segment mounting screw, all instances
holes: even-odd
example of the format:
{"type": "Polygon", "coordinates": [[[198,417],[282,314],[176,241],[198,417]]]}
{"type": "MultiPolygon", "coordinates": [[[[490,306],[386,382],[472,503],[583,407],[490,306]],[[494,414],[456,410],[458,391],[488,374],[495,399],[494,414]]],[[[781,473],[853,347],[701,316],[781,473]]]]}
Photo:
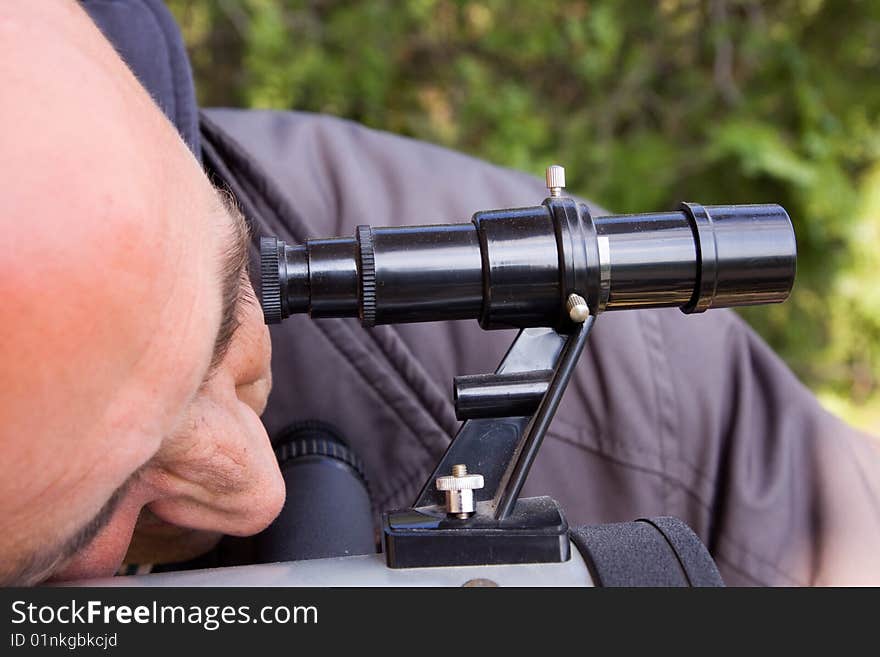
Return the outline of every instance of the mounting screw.
{"type": "Polygon", "coordinates": [[[561,196],[561,191],[565,186],[565,171],[563,167],[559,165],[552,165],[546,168],[546,185],[550,193],[550,197],[557,197],[561,196]]]}
{"type": "Polygon", "coordinates": [[[483,476],[479,474],[468,474],[466,464],[455,464],[452,469],[452,475],[437,478],[435,484],[438,491],[444,491],[446,495],[446,508],[449,515],[462,519],[468,518],[475,510],[473,494],[474,490],[483,488],[484,484],[483,476]]]}
{"type": "Polygon", "coordinates": [[[576,323],[583,323],[590,315],[590,310],[584,298],[576,293],[573,293],[568,296],[566,304],[567,309],[570,319],[576,323]]]}

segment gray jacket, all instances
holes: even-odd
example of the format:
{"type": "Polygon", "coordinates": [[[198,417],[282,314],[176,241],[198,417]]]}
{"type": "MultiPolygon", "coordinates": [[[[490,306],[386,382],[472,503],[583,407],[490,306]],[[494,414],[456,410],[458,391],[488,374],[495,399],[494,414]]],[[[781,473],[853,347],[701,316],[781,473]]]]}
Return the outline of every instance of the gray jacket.
{"type": "MultiPolygon", "coordinates": [[[[675,309],[605,313],[599,319],[524,490],[524,495],[552,495],[563,505],[571,524],[594,524],[669,514],[687,521],[711,550],[728,585],[880,584],[880,445],[822,410],[813,396],[737,315],[721,309],[687,317],[675,309]]],[[[539,180],[427,144],[373,131],[346,121],[307,114],[210,109],[202,115],[202,152],[206,165],[234,191],[257,236],[266,233],[297,244],[312,236],[352,235],[357,224],[389,225],[465,221],[477,210],[540,204],[546,192],[539,180]]],[[[475,322],[382,326],[366,331],[354,320],[313,320],[299,315],[272,328],[274,389],[264,419],[271,435],[296,420],[321,419],[335,424],[365,460],[376,512],[410,504],[458,428],[450,399],[453,375],[492,372],[514,336],[511,331],[482,331],[475,322]]]]}

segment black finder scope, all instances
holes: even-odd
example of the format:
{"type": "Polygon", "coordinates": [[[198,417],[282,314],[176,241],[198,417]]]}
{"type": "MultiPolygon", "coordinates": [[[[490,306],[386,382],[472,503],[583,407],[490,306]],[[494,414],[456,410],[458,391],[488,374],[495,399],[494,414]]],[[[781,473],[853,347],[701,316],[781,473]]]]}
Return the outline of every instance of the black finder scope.
{"type": "Polygon", "coordinates": [[[790,218],[782,207],[774,204],[705,206],[688,202],[671,212],[592,217],[587,206],[568,197],[550,196],[540,206],[477,212],[469,223],[391,227],[358,226],[355,236],[310,239],[303,245],[290,246],[272,236],[261,238],[262,302],[266,323],[276,323],[297,312],[316,317],[359,317],[364,325],[477,318],[483,328],[570,327],[573,302],[594,316],[605,310],[676,306],[688,314],[712,308],[782,302],[790,295],[796,271],[796,241],[790,218]]]}

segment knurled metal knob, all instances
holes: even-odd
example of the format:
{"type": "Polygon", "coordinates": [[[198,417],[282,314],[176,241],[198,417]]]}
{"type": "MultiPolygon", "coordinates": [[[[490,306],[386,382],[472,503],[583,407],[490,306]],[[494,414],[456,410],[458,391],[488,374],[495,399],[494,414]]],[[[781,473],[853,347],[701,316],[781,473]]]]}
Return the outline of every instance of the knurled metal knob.
{"type": "Polygon", "coordinates": [[[439,477],[435,481],[435,485],[438,491],[444,491],[446,495],[446,509],[448,514],[463,519],[469,517],[475,510],[473,491],[484,487],[484,477],[479,474],[468,474],[466,465],[458,464],[453,466],[452,475],[439,477]]]}
{"type": "Polygon", "coordinates": [[[583,297],[575,293],[571,293],[567,298],[566,307],[568,313],[571,320],[576,323],[583,323],[590,317],[590,311],[587,303],[583,297]]]}
{"type": "Polygon", "coordinates": [[[550,193],[550,197],[559,197],[563,188],[565,188],[565,171],[563,167],[559,165],[552,165],[546,168],[546,185],[550,193]]]}

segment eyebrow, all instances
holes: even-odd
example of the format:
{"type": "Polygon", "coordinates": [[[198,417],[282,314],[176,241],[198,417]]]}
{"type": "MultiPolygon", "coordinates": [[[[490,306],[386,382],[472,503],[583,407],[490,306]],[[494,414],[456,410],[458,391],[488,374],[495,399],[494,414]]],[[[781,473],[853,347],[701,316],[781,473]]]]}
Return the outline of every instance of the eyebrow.
{"type": "Polygon", "coordinates": [[[214,344],[211,362],[205,379],[209,379],[225,356],[234,335],[240,323],[239,308],[248,288],[244,285],[248,271],[248,249],[250,242],[250,232],[248,224],[230,192],[215,186],[215,191],[222,213],[229,218],[230,240],[225,244],[221,257],[220,279],[222,307],[221,320],[214,344]]]}

